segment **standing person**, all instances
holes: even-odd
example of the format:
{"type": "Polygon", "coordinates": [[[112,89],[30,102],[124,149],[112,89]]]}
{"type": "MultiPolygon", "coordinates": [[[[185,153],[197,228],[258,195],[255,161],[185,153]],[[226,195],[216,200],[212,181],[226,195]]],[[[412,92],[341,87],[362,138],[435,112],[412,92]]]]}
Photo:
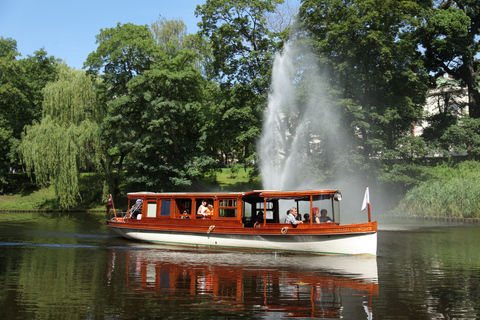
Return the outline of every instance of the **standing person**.
{"type": "Polygon", "coordinates": [[[202,204],[199,207],[196,214],[201,215],[205,216],[208,208],[207,205],[207,200],[202,200],[202,204]]]}
{"type": "Polygon", "coordinates": [[[327,211],[326,209],[322,209],[320,213],[321,213],[320,218],[320,222],[323,223],[331,223],[334,221],[328,216],[327,215],[327,211]]]}
{"type": "Polygon", "coordinates": [[[297,215],[297,210],[295,207],[291,207],[287,212],[287,216],[285,220],[285,223],[291,223],[292,225],[303,224],[303,221],[299,221],[296,219],[297,215]]]}

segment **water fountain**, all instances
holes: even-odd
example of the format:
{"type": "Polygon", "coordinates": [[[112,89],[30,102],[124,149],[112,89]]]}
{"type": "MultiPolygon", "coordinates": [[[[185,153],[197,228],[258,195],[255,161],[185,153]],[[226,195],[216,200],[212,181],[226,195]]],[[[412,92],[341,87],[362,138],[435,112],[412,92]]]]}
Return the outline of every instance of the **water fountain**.
{"type": "Polygon", "coordinates": [[[285,46],[284,51],[276,55],[272,73],[271,93],[269,94],[267,111],[263,126],[261,139],[258,145],[264,189],[289,190],[319,187],[318,183],[326,174],[318,169],[330,163],[336,152],[332,145],[339,145],[338,122],[338,117],[330,110],[322,75],[312,54],[297,42],[285,46]]]}

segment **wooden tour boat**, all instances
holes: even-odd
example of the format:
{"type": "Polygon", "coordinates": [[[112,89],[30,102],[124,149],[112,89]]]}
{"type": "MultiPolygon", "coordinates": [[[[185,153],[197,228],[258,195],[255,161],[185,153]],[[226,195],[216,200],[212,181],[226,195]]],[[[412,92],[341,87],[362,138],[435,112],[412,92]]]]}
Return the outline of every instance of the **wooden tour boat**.
{"type": "Polygon", "coordinates": [[[340,225],[340,201],[342,197],[340,190],[271,191],[267,190],[246,192],[159,193],[145,192],[127,193],[129,211],[122,217],[118,217],[114,208],[112,218],[106,222],[110,228],[126,238],[163,244],[183,246],[254,251],[293,252],[318,254],[369,255],[375,256],[377,249],[377,222],[370,222],[370,211],[366,223],[340,225]],[[326,209],[331,221],[327,223],[314,223],[312,219],[304,223],[285,223],[286,211],[293,207],[303,216],[306,212],[311,217],[320,209],[326,209]],[[199,214],[202,203],[210,205],[213,211],[199,214]],[[264,219],[258,218],[263,214],[264,219]]]}

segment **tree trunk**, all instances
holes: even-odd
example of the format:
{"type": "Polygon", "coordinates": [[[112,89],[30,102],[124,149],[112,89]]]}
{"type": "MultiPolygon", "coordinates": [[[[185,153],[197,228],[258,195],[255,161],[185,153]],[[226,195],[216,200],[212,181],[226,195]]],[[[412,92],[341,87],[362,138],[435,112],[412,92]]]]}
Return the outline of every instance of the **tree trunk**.
{"type": "Polygon", "coordinates": [[[480,118],[480,93],[475,87],[475,79],[478,75],[474,68],[473,61],[473,57],[468,59],[468,61],[464,61],[465,69],[463,79],[466,82],[468,91],[468,106],[469,116],[472,118],[480,118]]]}

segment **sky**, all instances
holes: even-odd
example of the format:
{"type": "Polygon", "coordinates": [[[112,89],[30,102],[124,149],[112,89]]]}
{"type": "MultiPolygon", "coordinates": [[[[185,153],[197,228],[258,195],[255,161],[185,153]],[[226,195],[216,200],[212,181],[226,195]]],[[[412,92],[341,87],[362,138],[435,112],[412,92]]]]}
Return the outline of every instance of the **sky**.
{"type": "Polygon", "coordinates": [[[195,33],[198,29],[197,24],[201,18],[196,18],[194,13],[197,5],[203,5],[207,0],[84,0],[80,1],[66,0],[0,0],[0,37],[13,39],[17,41],[17,51],[21,54],[21,58],[25,58],[43,47],[49,56],[52,55],[65,61],[67,65],[76,69],[81,69],[89,54],[97,49],[95,37],[99,34],[101,29],[111,28],[116,26],[118,22],[123,24],[128,23],[139,25],[149,25],[156,21],[159,16],[169,19],[182,19],[186,25],[188,33],[195,33]]]}

